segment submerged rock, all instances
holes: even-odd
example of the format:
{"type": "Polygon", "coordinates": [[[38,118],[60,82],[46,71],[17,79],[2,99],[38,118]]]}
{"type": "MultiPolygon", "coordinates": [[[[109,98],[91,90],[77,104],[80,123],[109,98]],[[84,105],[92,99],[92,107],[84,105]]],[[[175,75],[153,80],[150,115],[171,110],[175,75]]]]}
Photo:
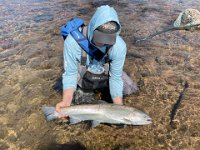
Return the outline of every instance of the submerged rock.
{"type": "Polygon", "coordinates": [[[49,14],[45,15],[39,15],[34,17],[34,21],[37,22],[48,21],[52,21],[54,19],[53,15],[47,15],[49,14]]]}

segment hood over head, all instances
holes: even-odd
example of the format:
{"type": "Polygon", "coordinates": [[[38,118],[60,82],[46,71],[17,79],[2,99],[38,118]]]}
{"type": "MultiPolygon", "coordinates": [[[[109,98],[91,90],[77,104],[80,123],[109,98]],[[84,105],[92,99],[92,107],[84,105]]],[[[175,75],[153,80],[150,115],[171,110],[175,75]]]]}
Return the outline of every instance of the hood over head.
{"type": "Polygon", "coordinates": [[[106,42],[104,43],[106,44],[112,43],[114,44],[116,37],[117,34],[118,36],[121,30],[121,25],[120,25],[117,13],[114,9],[114,8],[107,5],[105,5],[103,6],[98,7],[95,13],[92,17],[89,23],[88,28],[88,37],[89,41],[92,41],[93,37],[96,39],[98,39],[99,36],[99,41],[102,43],[106,42]],[[117,24],[118,28],[118,32],[116,33],[103,33],[101,30],[101,25],[108,23],[109,22],[115,22],[117,24]],[[99,28],[98,29],[98,30],[95,29],[99,28]],[[114,41],[113,39],[114,37],[114,41]]]}

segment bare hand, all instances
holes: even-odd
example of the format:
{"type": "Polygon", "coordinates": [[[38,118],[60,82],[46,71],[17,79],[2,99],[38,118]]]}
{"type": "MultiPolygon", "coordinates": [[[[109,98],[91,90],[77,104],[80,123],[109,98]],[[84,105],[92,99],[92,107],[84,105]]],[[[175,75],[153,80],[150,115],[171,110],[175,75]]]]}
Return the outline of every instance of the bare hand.
{"type": "Polygon", "coordinates": [[[59,112],[61,112],[61,108],[67,107],[70,106],[66,103],[68,102],[62,101],[56,104],[56,111],[61,114],[61,117],[66,117],[68,115],[63,115],[59,112]]]}

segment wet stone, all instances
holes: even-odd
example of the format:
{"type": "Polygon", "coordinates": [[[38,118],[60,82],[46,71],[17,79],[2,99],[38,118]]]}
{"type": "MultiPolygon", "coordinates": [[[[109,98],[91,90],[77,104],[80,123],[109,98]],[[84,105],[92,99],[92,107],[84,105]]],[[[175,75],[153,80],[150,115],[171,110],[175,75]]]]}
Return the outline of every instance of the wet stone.
{"type": "Polygon", "coordinates": [[[49,78],[53,78],[54,77],[56,73],[55,70],[51,69],[47,69],[49,70],[44,70],[38,73],[38,77],[41,78],[45,78],[43,79],[49,78]]]}
{"type": "Polygon", "coordinates": [[[73,101],[74,104],[86,104],[93,103],[97,100],[95,100],[95,96],[94,92],[87,92],[83,91],[79,88],[80,89],[76,90],[75,95],[73,101]]]}
{"type": "Polygon", "coordinates": [[[177,145],[178,141],[173,140],[171,143],[172,147],[173,146],[177,145]]]}
{"type": "Polygon", "coordinates": [[[187,132],[188,128],[186,125],[182,125],[179,130],[179,132],[182,132],[183,134],[187,132]]]}
{"type": "Polygon", "coordinates": [[[164,137],[161,137],[157,139],[160,145],[161,144],[165,143],[165,141],[164,137]]]}
{"type": "Polygon", "coordinates": [[[176,86],[178,84],[182,81],[181,77],[176,76],[174,75],[175,76],[170,76],[164,80],[168,83],[168,84],[176,86]]]}
{"type": "Polygon", "coordinates": [[[44,60],[43,58],[39,57],[34,57],[36,58],[32,58],[28,63],[28,65],[32,68],[36,69],[40,69],[41,67],[41,65],[44,60]]]}
{"type": "Polygon", "coordinates": [[[169,58],[165,60],[167,65],[177,65],[181,62],[180,61],[174,58],[169,58]]]}
{"type": "Polygon", "coordinates": [[[4,64],[4,66],[10,66],[14,63],[11,61],[7,61],[3,62],[4,64]]]}
{"type": "Polygon", "coordinates": [[[4,51],[0,52],[0,59],[3,58],[7,58],[14,55],[18,53],[18,49],[7,49],[4,51]]]}
{"type": "Polygon", "coordinates": [[[27,120],[28,124],[29,124],[28,128],[30,129],[28,130],[34,130],[39,129],[39,128],[43,122],[43,116],[42,116],[38,113],[32,113],[27,120]],[[38,122],[35,121],[36,119],[37,121],[38,122]]]}
{"type": "Polygon", "coordinates": [[[125,143],[126,144],[117,144],[114,148],[114,150],[116,150],[127,149],[131,146],[129,145],[125,143]]]}
{"type": "Polygon", "coordinates": [[[43,53],[42,52],[40,49],[34,48],[33,47],[31,48],[32,47],[28,48],[25,50],[24,49],[23,56],[27,59],[39,56],[43,53]]]}
{"type": "Polygon", "coordinates": [[[167,133],[166,138],[170,140],[172,139],[172,136],[169,134],[168,135],[167,133]]]}
{"type": "Polygon", "coordinates": [[[163,100],[168,100],[169,97],[167,93],[163,93],[165,94],[161,94],[160,98],[163,100]]]}
{"type": "Polygon", "coordinates": [[[52,58],[48,61],[51,66],[59,67],[63,67],[63,58],[61,57],[62,58],[58,57],[53,57],[55,58],[52,58]]]}
{"type": "Polygon", "coordinates": [[[45,15],[39,15],[34,17],[33,20],[36,22],[51,21],[54,19],[54,16],[49,14],[45,15]]]}
{"type": "Polygon", "coordinates": [[[5,143],[0,141],[0,148],[1,150],[5,150],[9,148],[9,146],[5,143]]]}
{"type": "Polygon", "coordinates": [[[17,137],[13,135],[10,136],[6,138],[8,139],[8,140],[12,142],[16,142],[17,141],[17,137]]]}
{"type": "Polygon", "coordinates": [[[0,139],[4,139],[5,138],[7,134],[7,130],[3,128],[4,129],[0,129],[0,139]]]}
{"type": "Polygon", "coordinates": [[[165,63],[165,61],[163,57],[162,56],[160,57],[156,57],[155,60],[159,65],[160,63],[160,65],[165,63]]]}
{"type": "Polygon", "coordinates": [[[191,54],[189,52],[185,51],[177,51],[179,52],[174,52],[172,55],[172,56],[181,57],[185,59],[185,60],[189,60],[191,56],[190,57],[191,54]]]}
{"type": "Polygon", "coordinates": [[[198,140],[195,145],[196,149],[200,149],[200,140],[198,140]]]}
{"type": "Polygon", "coordinates": [[[196,89],[200,89],[200,84],[195,84],[193,87],[196,89]]]}
{"type": "Polygon", "coordinates": [[[198,132],[199,131],[193,131],[191,134],[192,137],[199,137],[200,136],[198,132]]]}
{"type": "Polygon", "coordinates": [[[79,8],[79,13],[82,14],[88,14],[92,11],[88,8],[81,8],[80,10],[79,8]]]}
{"type": "Polygon", "coordinates": [[[20,65],[26,65],[26,61],[22,58],[18,59],[15,61],[20,65]]]}
{"type": "Polygon", "coordinates": [[[5,49],[3,50],[11,48],[13,45],[11,42],[6,42],[2,45],[2,49],[5,49]]]}
{"type": "Polygon", "coordinates": [[[187,146],[189,146],[185,143],[181,143],[178,148],[178,149],[183,150],[183,149],[187,149],[187,146]]]}
{"type": "Polygon", "coordinates": [[[46,60],[42,62],[41,67],[43,69],[50,69],[52,67],[48,60],[46,60]]]}
{"type": "Polygon", "coordinates": [[[87,150],[85,146],[80,143],[76,142],[70,142],[68,143],[60,144],[54,143],[50,143],[47,145],[41,145],[40,144],[39,149],[44,150],[87,150]]]}
{"type": "Polygon", "coordinates": [[[137,83],[138,88],[141,90],[143,89],[145,85],[144,80],[140,79],[137,83]]]}
{"type": "Polygon", "coordinates": [[[107,0],[102,1],[98,1],[96,0],[92,2],[92,5],[95,7],[100,7],[102,5],[112,5],[116,2],[107,0]]]}
{"type": "Polygon", "coordinates": [[[197,125],[190,126],[189,131],[190,132],[192,137],[199,137],[200,135],[199,131],[200,127],[199,124],[195,124],[197,125]]]}
{"type": "Polygon", "coordinates": [[[150,74],[149,70],[142,70],[140,73],[142,77],[146,77],[151,75],[150,74]]]}
{"type": "Polygon", "coordinates": [[[18,108],[19,110],[19,106],[15,104],[11,103],[7,104],[7,107],[6,107],[9,111],[14,113],[17,112],[18,108]]]}

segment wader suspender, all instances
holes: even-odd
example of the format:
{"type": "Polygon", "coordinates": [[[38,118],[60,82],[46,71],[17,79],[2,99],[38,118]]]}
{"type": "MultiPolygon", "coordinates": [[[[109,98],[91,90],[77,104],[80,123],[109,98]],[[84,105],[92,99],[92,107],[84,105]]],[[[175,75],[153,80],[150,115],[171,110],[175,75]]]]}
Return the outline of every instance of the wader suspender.
{"type": "MultiPolygon", "coordinates": [[[[85,65],[86,63],[87,57],[87,53],[83,50],[82,49],[81,56],[81,65],[85,65]]],[[[87,26],[83,26],[81,30],[81,32],[86,38],[87,36],[87,26]]]]}

